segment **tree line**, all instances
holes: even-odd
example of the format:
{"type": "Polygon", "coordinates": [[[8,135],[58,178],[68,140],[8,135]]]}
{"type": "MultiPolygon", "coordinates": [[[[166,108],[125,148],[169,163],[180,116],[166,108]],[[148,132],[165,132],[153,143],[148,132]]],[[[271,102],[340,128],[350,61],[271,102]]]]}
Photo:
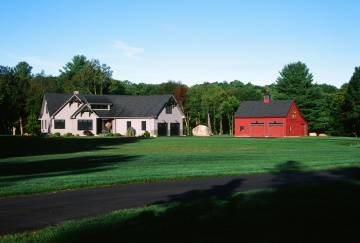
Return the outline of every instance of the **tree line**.
{"type": "Polygon", "coordinates": [[[25,62],[20,62],[14,67],[0,66],[0,134],[38,134],[40,126],[38,119],[41,108],[43,95],[46,92],[60,92],[71,93],[76,90],[84,94],[120,94],[133,95],[174,94],[186,117],[184,122],[186,134],[190,135],[192,128],[199,124],[205,124],[210,128],[213,134],[233,134],[233,115],[241,102],[247,100],[261,100],[264,94],[271,94],[272,99],[290,99],[296,102],[305,119],[309,121],[309,131],[334,135],[360,136],[360,67],[356,67],[349,81],[343,84],[340,88],[327,84],[318,84],[314,82],[312,74],[306,64],[301,62],[290,63],[284,66],[275,82],[267,86],[260,86],[242,82],[238,80],[197,84],[192,86],[188,86],[180,82],[170,81],[158,84],[134,83],[127,80],[117,80],[112,77],[112,71],[110,67],[95,59],[89,59],[82,55],[77,55],[64,65],[58,76],[49,76],[42,73],[33,74],[31,65],[25,62]]]}

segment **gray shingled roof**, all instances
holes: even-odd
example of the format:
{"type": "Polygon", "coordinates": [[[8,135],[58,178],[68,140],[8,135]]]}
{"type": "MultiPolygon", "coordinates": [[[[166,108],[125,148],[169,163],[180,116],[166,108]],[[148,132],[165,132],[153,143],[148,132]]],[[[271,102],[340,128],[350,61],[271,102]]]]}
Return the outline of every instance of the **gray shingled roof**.
{"type": "Polygon", "coordinates": [[[294,101],[288,100],[271,100],[269,104],[266,104],[262,101],[245,101],[241,103],[238,109],[235,113],[235,117],[259,117],[257,118],[264,117],[284,117],[287,115],[290,108],[293,102],[294,101]]]}
{"type": "MultiPolygon", "coordinates": [[[[111,104],[110,110],[95,110],[96,114],[101,117],[157,117],[165,105],[173,96],[169,94],[167,95],[152,95],[142,96],[120,95],[85,95],[82,94],[78,95],[81,100],[85,100],[89,103],[97,104],[102,103],[111,104]]],[[[51,115],[57,111],[72,95],[67,94],[51,93],[46,93],[44,96],[48,104],[48,108],[51,115]]]]}

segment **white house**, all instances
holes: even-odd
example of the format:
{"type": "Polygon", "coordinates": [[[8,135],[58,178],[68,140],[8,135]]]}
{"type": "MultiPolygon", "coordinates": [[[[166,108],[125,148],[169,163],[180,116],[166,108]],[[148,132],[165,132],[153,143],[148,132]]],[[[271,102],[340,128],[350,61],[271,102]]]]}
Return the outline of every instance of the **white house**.
{"type": "Polygon", "coordinates": [[[49,93],[45,93],[43,100],[40,116],[42,133],[57,133],[64,134],[69,133],[83,135],[85,131],[90,131],[95,135],[108,131],[125,135],[128,128],[132,127],[136,132],[137,137],[147,131],[153,136],[171,136],[183,134],[183,121],[184,115],[173,95],[156,95],[140,96],[118,95],[84,95],[74,91],[74,94],[49,93]]]}

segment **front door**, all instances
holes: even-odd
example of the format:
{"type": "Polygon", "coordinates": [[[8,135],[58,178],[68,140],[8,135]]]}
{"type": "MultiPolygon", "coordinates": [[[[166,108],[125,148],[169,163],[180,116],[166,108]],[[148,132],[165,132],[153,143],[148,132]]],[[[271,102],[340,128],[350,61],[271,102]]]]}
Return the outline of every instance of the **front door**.
{"type": "Polygon", "coordinates": [[[103,123],[101,118],[97,118],[99,119],[96,119],[96,134],[101,134],[103,129],[103,124],[101,123],[103,123]]]}
{"type": "Polygon", "coordinates": [[[167,136],[168,126],[168,124],[166,123],[158,123],[158,136],[167,136]]]}

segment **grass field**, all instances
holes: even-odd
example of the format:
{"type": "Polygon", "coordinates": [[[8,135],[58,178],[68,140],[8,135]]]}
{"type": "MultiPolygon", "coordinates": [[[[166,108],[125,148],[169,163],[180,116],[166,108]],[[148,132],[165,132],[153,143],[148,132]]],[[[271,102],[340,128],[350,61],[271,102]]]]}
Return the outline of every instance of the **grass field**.
{"type": "Polygon", "coordinates": [[[255,173],[272,172],[280,165],[290,161],[296,161],[306,170],[313,170],[329,168],[360,165],[360,140],[352,138],[310,138],[254,139],[246,138],[218,137],[201,138],[197,137],[170,137],[150,139],[102,138],[53,138],[0,136],[0,196],[5,196],[37,193],[85,187],[157,180],[164,180],[191,177],[233,175],[255,173]]]}

